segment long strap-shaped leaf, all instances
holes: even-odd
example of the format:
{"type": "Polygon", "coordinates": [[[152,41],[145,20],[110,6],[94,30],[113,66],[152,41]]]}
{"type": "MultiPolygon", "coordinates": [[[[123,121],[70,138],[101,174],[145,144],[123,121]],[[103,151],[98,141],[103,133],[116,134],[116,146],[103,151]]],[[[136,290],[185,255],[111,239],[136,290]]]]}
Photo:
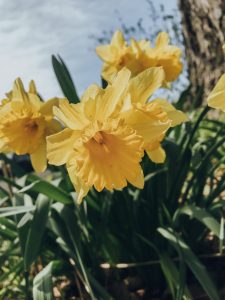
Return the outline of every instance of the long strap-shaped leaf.
{"type": "Polygon", "coordinates": [[[174,220],[175,224],[177,222],[180,215],[182,214],[190,216],[191,218],[195,218],[197,220],[202,223],[219,238],[220,238],[221,233],[220,232],[220,225],[218,221],[208,212],[207,213],[206,209],[198,207],[194,205],[186,205],[181,208],[182,209],[177,210],[176,214],[174,216],[174,220]]]}
{"type": "Polygon", "coordinates": [[[165,238],[169,241],[172,246],[179,252],[181,250],[183,253],[183,257],[185,261],[185,262],[192,271],[211,300],[219,300],[220,298],[217,291],[215,286],[208,273],[205,267],[199,260],[188,246],[180,237],[176,236],[172,230],[173,229],[168,229],[158,228],[158,232],[165,238]]]}
{"type": "Polygon", "coordinates": [[[35,276],[33,283],[33,299],[36,300],[53,300],[53,290],[52,277],[52,273],[54,266],[55,261],[52,261],[40,272],[35,276]]]}
{"type": "Polygon", "coordinates": [[[70,74],[65,64],[61,58],[61,57],[56,58],[53,54],[52,56],[52,63],[55,74],[62,90],[64,94],[71,103],[77,103],[79,102],[79,98],[77,94],[75,86],[73,82],[70,74]]]}
{"type": "Polygon", "coordinates": [[[29,193],[29,191],[32,191],[40,193],[55,201],[60,202],[66,204],[71,204],[73,201],[72,197],[69,194],[59,187],[56,186],[51,183],[41,179],[41,178],[35,175],[29,175],[28,177],[27,175],[27,180],[30,184],[22,188],[19,192],[22,193],[29,193]]]}
{"type": "Polygon", "coordinates": [[[28,234],[25,246],[24,257],[24,262],[25,270],[28,270],[33,261],[34,261],[39,253],[40,248],[46,225],[48,219],[48,215],[50,204],[50,200],[45,197],[41,197],[37,200],[36,205],[36,209],[34,213],[33,219],[31,222],[30,228],[28,234]]]}

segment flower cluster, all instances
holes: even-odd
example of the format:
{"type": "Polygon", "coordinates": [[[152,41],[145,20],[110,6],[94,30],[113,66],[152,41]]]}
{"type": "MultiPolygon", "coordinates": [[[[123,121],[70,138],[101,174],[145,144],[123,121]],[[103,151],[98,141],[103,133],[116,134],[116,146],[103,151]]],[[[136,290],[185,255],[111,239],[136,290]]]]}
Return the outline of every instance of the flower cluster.
{"type": "Polygon", "coordinates": [[[137,41],[132,38],[129,46],[126,42],[123,35],[120,31],[116,31],[113,36],[110,45],[102,45],[97,47],[96,51],[99,56],[104,62],[102,72],[102,76],[106,81],[111,83],[118,72],[120,70],[124,67],[128,68],[134,77],[141,72],[151,67],[157,67],[162,66],[165,72],[165,83],[175,81],[182,70],[181,51],[178,47],[169,44],[169,35],[165,32],[159,33],[156,39],[155,46],[153,48],[148,40],[143,40],[137,41]]]}
{"type": "MultiPolygon", "coordinates": [[[[49,163],[57,166],[65,164],[77,194],[79,204],[93,186],[99,192],[105,188],[109,190],[121,189],[129,183],[138,188],[144,188],[144,175],[140,164],[145,152],[154,163],[163,163],[166,158],[166,154],[161,144],[169,129],[188,120],[186,115],[177,109],[165,99],[151,98],[155,91],[176,79],[182,69],[180,58],[181,52],[178,48],[169,44],[168,34],[160,33],[157,38],[155,47],[151,47],[149,42],[144,40],[138,41],[131,39],[130,46],[126,43],[121,32],[117,31],[114,35],[110,44],[99,46],[96,51],[104,61],[102,75],[109,85],[104,89],[94,84],[85,91],[79,103],[73,105],[66,99],[53,98],[46,102],[42,101],[37,92],[33,80],[30,84],[29,91],[26,92],[20,79],[15,80],[13,89],[2,102],[0,106],[0,152],[13,152],[19,155],[29,154],[35,171],[40,172],[45,171],[47,158],[49,163]]],[[[225,75],[223,75],[209,96],[208,105],[225,111],[225,75]]]]}

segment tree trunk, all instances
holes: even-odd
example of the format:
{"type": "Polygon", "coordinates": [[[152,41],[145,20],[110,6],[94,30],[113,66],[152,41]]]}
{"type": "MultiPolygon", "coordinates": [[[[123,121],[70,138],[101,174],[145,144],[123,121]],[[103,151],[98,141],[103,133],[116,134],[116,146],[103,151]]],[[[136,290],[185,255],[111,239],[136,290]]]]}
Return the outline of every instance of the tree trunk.
{"type": "Polygon", "coordinates": [[[225,44],[225,0],[178,0],[182,18],[182,24],[185,48],[186,48],[186,58],[188,69],[190,84],[190,91],[188,95],[187,103],[194,107],[200,106],[205,100],[210,91],[218,79],[225,71],[225,52],[222,48],[223,44],[225,44]]]}

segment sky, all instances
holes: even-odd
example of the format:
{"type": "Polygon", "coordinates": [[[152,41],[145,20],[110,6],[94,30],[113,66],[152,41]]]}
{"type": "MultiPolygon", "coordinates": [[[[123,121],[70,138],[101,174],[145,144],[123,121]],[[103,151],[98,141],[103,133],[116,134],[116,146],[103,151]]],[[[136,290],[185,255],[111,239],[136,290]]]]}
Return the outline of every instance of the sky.
{"type": "MultiPolygon", "coordinates": [[[[146,0],[39,0],[0,0],[0,98],[3,98],[5,93],[11,89],[13,82],[17,77],[21,77],[26,87],[31,79],[35,80],[39,92],[45,100],[55,96],[62,96],[62,93],[57,83],[51,64],[51,54],[59,54],[68,66],[76,85],[79,95],[91,84],[99,82],[102,63],[95,53],[96,40],[89,36],[101,36],[103,30],[109,31],[119,29],[121,24],[118,18],[118,14],[128,26],[135,25],[141,16],[143,19],[143,25],[147,27],[152,25],[152,21],[149,17],[149,4],[146,0]]],[[[153,2],[157,8],[162,3],[165,7],[165,12],[171,13],[176,6],[176,0],[157,0],[153,2]]]]}

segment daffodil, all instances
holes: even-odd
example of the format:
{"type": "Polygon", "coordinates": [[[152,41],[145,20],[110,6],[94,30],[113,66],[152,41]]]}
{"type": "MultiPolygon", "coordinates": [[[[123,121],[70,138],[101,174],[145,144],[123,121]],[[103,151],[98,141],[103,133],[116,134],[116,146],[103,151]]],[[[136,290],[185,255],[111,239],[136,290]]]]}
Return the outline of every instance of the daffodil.
{"type": "Polygon", "coordinates": [[[141,72],[148,68],[162,66],[165,72],[165,82],[175,81],[182,70],[181,51],[178,47],[169,44],[169,35],[165,32],[159,33],[156,39],[155,47],[151,47],[150,42],[146,40],[137,41],[132,38],[129,45],[126,42],[123,35],[120,31],[116,31],[113,36],[110,44],[98,46],[95,51],[104,62],[102,72],[102,77],[111,84],[112,82],[119,70],[120,70],[124,67],[128,68],[132,73],[132,76],[136,76],[141,72]]]}
{"type": "Polygon", "coordinates": [[[161,142],[164,138],[167,131],[170,127],[174,127],[188,120],[187,116],[182,112],[174,108],[174,106],[164,99],[154,99],[149,102],[149,98],[158,87],[159,81],[162,85],[165,80],[164,73],[162,68],[151,68],[144,71],[129,81],[128,88],[128,92],[130,96],[129,104],[127,100],[125,109],[122,109],[120,113],[121,117],[124,118],[127,124],[137,131],[137,133],[143,137],[144,143],[144,149],[152,161],[156,163],[164,163],[166,156],[164,149],[161,146],[161,142]],[[158,81],[155,79],[158,78],[158,81]]]}
{"type": "Polygon", "coordinates": [[[120,189],[126,186],[128,182],[139,188],[143,188],[144,182],[143,173],[140,164],[145,150],[149,150],[154,158],[154,147],[158,149],[160,143],[169,127],[173,125],[172,119],[176,119],[173,115],[174,108],[162,101],[155,100],[155,102],[148,104],[146,102],[153,92],[163,84],[165,77],[163,68],[152,68],[144,71],[136,77],[131,78],[131,72],[124,68],[117,75],[111,85],[108,85],[106,89],[102,89],[96,85],[90,86],[85,92],[79,104],[71,104],[66,100],[60,102],[59,107],[54,107],[54,115],[65,125],[65,129],[58,133],[47,137],[47,155],[50,164],[59,165],[66,164],[71,180],[75,187],[78,197],[78,203],[86,195],[91,187],[95,187],[96,191],[101,191],[105,188],[109,190],[120,189]],[[172,117],[169,117],[170,112],[172,117]]]}
{"type": "Polygon", "coordinates": [[[46,168],[47,161],[46,156],[46,136],[55,133],[61,129],[59,122],[53,119],[53,114],[52,109],[53,105],[58,105],[58,99],[54,98],[46,102],[42,102],[37,93],[35,85],[33,81],[30,82],[29,91],[25,91],[21,80],[18,78],[15,82],[12,91],[7,94],[7,99],[3,99],[0,106],[0,152],[13,152],[19,155],[29,154],[30,156],[33,167],[37,172],[43,172],[46,168]]]}
{"type": "Polygon", "coordinates": [[[156,38],[155,47],[147,49],[146,51],[146,55],[148,59],[150,65],[146,65],[149,67],[160,66],[162,66],[165,72],[165,81],[167,82],[171,82],[177,79],[177,78],[181,72],[183,67],[181,60],[181,53],[182,55],[181,49],[173,45],[169,44],[170,40],[168,34],[165,32],[160,32],[156,38]]]}
{"type": "Polygon", "coordinates": [[[209,95],[207,99],[208,105],[213,108],[220,109],[225,112],[225,74],[223,74],[220,78],[216,85],[209,95]]]}

